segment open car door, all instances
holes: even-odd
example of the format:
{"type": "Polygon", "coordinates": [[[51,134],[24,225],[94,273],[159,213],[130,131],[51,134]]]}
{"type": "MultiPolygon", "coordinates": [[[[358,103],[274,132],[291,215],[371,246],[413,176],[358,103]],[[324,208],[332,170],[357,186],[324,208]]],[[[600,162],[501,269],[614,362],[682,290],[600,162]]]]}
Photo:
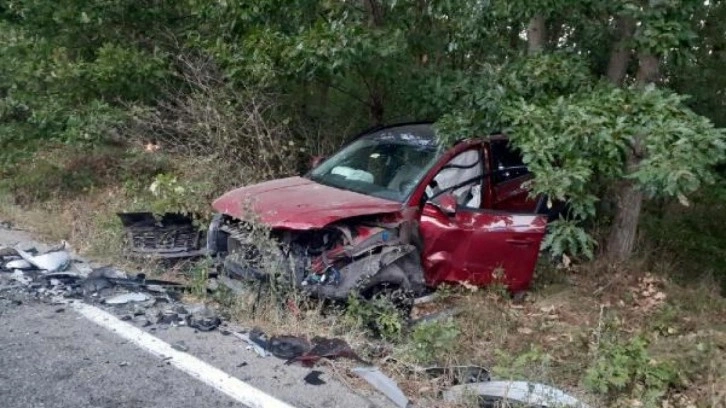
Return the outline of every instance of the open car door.
{"type": "Polygon", "coordinates": [[[498,282],[504,284],[512,291],[526,290],[531,282],[539,253],[540,245],[545,233],[546,218],[538,215],[522,215],[486,210],[479,210],[460,207],[453,213],[447,214],[439,207],[433,204],[426,204],[422,213],[420,229],[424,243],[423,263],[427,274],[426,279],[428,284],[433,286],[446,282],[467,282],[474,285],[483,286],[498,282]]]}
{"type": "Polygon", "coordinates": [[[420,231],[423,242],[422,260],[426,274],[427,284],[434,286],[444,282],[466,282],[477,285],[487,285],[497,281],[507,285],[511,291],[525,290],[531,282],[541,243],[545,233],[546,218],[535,214],[519,214],[482,208],[482,199],[488,179],[485,175],[484,156],[481,146],[470,146],[453,151],[440,165],[433,169],[433,177],[428,178],[426,201],[421,211],[420,231]]]}

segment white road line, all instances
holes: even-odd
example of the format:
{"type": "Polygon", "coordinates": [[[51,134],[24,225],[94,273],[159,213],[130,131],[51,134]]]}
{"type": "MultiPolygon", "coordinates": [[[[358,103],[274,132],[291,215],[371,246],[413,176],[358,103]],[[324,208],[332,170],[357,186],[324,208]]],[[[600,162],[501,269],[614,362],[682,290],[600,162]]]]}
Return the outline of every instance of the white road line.
{"type": "Polygon", "coordinates": [[[141,348],[159,357],[164,358],[172,365],[204,383],[222,392],[250,408],[295,408],[275,398],[191,355],[174,349],[169,344],[130,324],[120,320],[111,314],[99,308],[80,302],[74,302],[73,306],[75,310],[92,322],[113,332],[121,337],[134,343],[141,348]]]}

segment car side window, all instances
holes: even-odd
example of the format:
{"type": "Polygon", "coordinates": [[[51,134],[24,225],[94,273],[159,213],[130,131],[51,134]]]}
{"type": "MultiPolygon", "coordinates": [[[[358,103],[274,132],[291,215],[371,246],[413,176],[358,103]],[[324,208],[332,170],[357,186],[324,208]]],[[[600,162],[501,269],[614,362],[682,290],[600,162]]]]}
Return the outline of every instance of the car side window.
{"type": "Polygon", "coordinates": [[[504,182],[529,174],[530,172],[524,164],[520,152],[516,149],[510,146],[507,140],[493,140],[490,142],[492,158],[492,176],[494,184],[498,184],[504,182]]]}
{"type": "Polygon", "coordinates": [[[481,150],[477,148],[460,153],[447,162],[437,174],[432,181],[427,187],[426,192],[429,201],[434,203],[447,192],[453,194],[456,199],[459,206],[476,209],[481,207],[481,195],[484,169],[481,150]]]}

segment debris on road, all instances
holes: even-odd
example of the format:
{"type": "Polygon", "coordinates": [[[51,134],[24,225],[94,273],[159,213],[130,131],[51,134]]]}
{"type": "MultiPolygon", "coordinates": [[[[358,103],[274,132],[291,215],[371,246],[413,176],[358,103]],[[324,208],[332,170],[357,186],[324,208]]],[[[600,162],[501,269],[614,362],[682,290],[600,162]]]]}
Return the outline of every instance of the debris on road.
{"type": "Polygon", "coordinates": [[[396,405],[401,408],[405,408],[409,406],[409,400],[398,386],[394,380],[384,374],[376,367],[358,367],[351,370],[354,373],[363,379],[376,389],[382,393],[396,405]]]}
{"type": "Polygon", "coordinates": [[[299,362],[306,367],[313,367],[321,358],[334,359],[342,357],[352,359],[367,365],[371,364],[359,357],[345,340],[337,338],[330,339],[316,336],[311,341],[313,347],[308,351],[301,355],[288,360],[285,364],[290,364],[295,362],[299,362]]]}
{"type": "Polygon", "coordinates": [[[252,339],[251,335],[243,333],[233,332],[233,335],[248,343],[248,348],[252,350],[256,353],[261,357],[266,357],[272,354],[266,351],[266,343],[265,341],[264,346],[259,344],[252,339]]]}
{"type": "Polygon", "coordinates": [[[10,279],[24,285],[29,285],[32,281],[31,277],[26,276],[26,274],[19,270],[15,270],[10,276],[10,279]]]}
{"type": "Polygon", "coordinates": [[[41,255],[34,256],[29,253],[19,249],[15,249],[23,259],[37,268],[49,272],[54,272],[66,269],[70,264],[71,258],[69,253],[65,250],[61,250],[53,252],[49,252],[41,255]]]}
{"type": "Polygon", "coordinates": [[[35,269],[48,272],[54,272],[64,270],[69,267],[71,260],[70,253],[65,250],[65,241],[62,246],[51,250],[45,253],[37,255],[35,249],[23,250],[18,248],[4,247],[0,248],[0,269],[9,270],[22,269],[24,270],[35,269]]]}
{"type": "Polygon", "coordinates": [[[474,384],[457,385],[444,392],[444,400],[448,402],[460,402],[473,395],[479,397],[480,402],[487,403],[496,403],[501,402],[527,404],[528,406],[549,407],[588,408],[588,406],[574,397],[556,388],[542,384],[524,381],[488,381],[474,384]]]}
{"type": "Polygon", "coordinates": [[[206,234],[194,226],[194,216],[175,213],[167,213],[157,216],[149,212],[137,212],[133,213],[117,213],[126,231],[128,243],[131,249],[131,253],[138,256],[164,258],[176,258],[201,256],[206,254],[206,234]]]}
{"type": "Polygon", "coordinates": [[[221,323],[220,317],[212,310],[206,306],[202,305],[203,306],[190,310],[190,313],[188,317],[188,325],[193,328],[203,332],[211,331],[217,328],[221,323]]]}
{"type": "Polygon", "coordinates": [[[313,347],[308,340],[304,338],[295,336],[273,336],[269,342],[269,348],[271,353],[278,358],[289,360],[301,356],[309,351],[313,347]]]}
{"type": "Polygon", "coordinates": [[[104,299],[104,303],[108,305],[118,305],[136,302],[147,302],[154,299],[152,297],[146,294],[138,292],[133,292],[129,293],[125,293],[113,296],[109,298],[104,299]]]}
{"type": "Polygon", "coordinates": [[[316,370],[311,370],[303,379],[306,383],[312,385],[317,386],[322,385],[327,383],[319,377],[323,374],[323,372],[316,370]]]}
{"type": "Polygon", "coordinates": [[[20,269],[30,269],[34,266],[27,261],[23,259],[17,259],[7,262],[4,266],[5,268],[9,270],[20,269]]]}
{"type": "Polygon", "coordinates": [[[189,348],[184,341],[179,341],[173,344],[172,343],[172,348],[178,351],[185,352],[186,352],[190,349],[189,348]]]}
{"type": "Polygon", "coordinates": [[[261,357],[272,355],[286,360],[285,364],[300,362],[303,366],[311,368],[321,359],[349,358],[365,364],[370,364],[359,357],[345,340],[337,338],[314,337],[309,341],[304,338],[296,336],[274,336],[270,338],[258,328],[254,328],[248,334],[240,333],[232,333],[244,341],[261,357]]]}

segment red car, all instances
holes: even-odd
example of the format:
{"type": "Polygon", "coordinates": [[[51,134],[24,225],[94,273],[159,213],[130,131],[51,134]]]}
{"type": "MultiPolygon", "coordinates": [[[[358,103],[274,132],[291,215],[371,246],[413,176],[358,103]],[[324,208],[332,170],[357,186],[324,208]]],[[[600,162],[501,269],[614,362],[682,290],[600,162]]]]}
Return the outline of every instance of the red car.
{"type": "Polygon", "coordinates": [[[367,297],[382,290],[400,289],[408,293],[421,293],[442,283],[465,283],[483,286],[499,281],[513,292],[527,289],[530,284],[547,223],[542,199],[531,199],[524,183],[532,177],[516,152],[509,148],[507,138],[501,135],[462,141],[447,149],[438,143],[432,123],[416,123],[392,126],[368,132],[358,137],[302,177],[283,178],[229,191],[212,204],[217,213],[207,233],[207,250],[223,259],[225,273],[236,278],[269,278],[259,265],[260,248],[250,237],[248,220],[250,215],[270,228],[272,236],[279,243],[282,271],[312,296],[344,301],[354,290],[367,297]]]}

